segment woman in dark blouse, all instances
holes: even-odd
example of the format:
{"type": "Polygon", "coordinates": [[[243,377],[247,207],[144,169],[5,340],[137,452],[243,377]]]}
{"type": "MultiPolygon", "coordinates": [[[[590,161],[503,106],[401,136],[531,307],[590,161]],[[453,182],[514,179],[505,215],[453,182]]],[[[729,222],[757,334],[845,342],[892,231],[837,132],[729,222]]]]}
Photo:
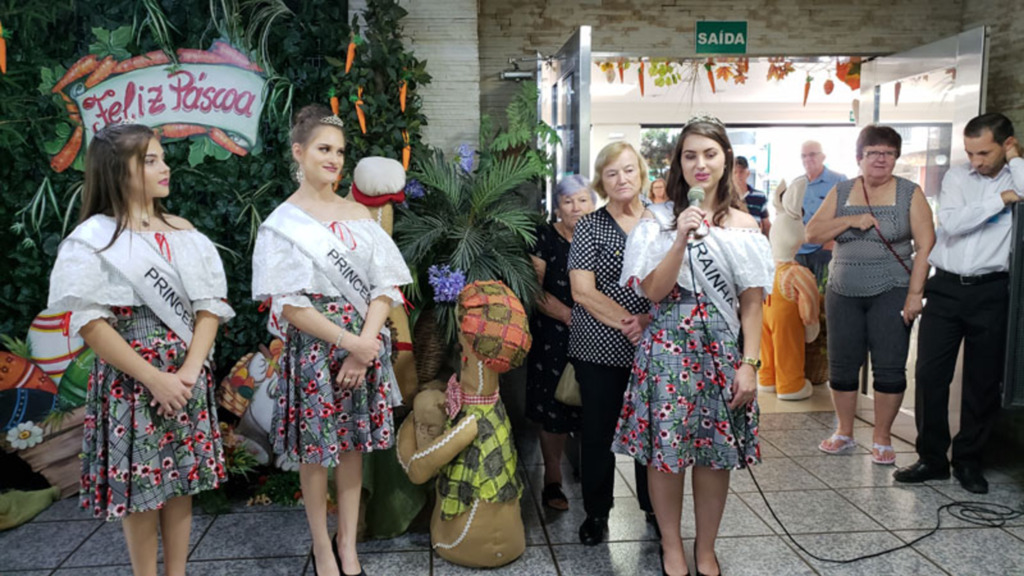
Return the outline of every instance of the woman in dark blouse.
{"type": "Polygon", "coordinates": [[[564,450],[567,433],[578,431],[580,427],[580,408],[564,404],[555,399],[554,394],[568,361],[569,327],[573,303],[567,268],[569,252],[575,226],[581,217],[593,211],[596,203],[596,196],[584,176],[572,175],[561,180],[556,188],[554,212],[558,220],[552,224],[541,226],[537,232],[538,239],[531,256],[543,293],[531,321],[531,331],[535,339],[528,360],[529,372],[527,383],[527,417],[541,425],[540,440],[545,469],[542,501],[545,506],[557,510],[568,510],[569,502],[562,490],[561,460],[564,450]]]}
{"type": "MultiPolygon", "coordinates": [[[[619,285],[627,236],[637,224],[645,208],[641,198],[642,184],[647,181],[647,167],[631,144],[617,141],[604,147],[597,157],[592,188],[608,201],[607,205],[580,219],[575,228],[568,266],[574,304],[571,315],[569,356],[574,366],[583,401],[582,416],[581,479],[586,518],[579,530],[580,541],[588,546],[602,542],[607,534],[607,518],[612,507],[615,466],[611,445],[636,346],[649,322],[649,301],[637,295],[632,288],[619,285]]],[[[647,488],[646,468],[635,464],[636,485],[641,508],[651,511],[647,488]]]]}

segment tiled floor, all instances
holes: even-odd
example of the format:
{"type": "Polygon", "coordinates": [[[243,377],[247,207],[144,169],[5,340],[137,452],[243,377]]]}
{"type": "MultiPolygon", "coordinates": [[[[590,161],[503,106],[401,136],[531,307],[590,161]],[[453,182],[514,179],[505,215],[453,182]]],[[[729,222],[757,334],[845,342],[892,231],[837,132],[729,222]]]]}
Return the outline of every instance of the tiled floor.
{"type": "MultiPolygon", "coordinates": [[[[1014,467],[986,471],[993,488],[987,496],[968,494],[953,480],[917,486],[893,485],[891,469],[873,465],[869,459],[870,429],[861,423],[855,436],[862,448],[848,456],[828,456],[816,451],[816,443],[830,432],[832,413],[765,413],[761,422],[764,463],[754,468],[755,478],[778,516],[800,544],[819,556],[843,559],[872,553],[916,539],[935,525],[937,507],[955,500],[985,501],[1021,508],[1024,497],[1024,461],[1014,467]]],[[[442,576],[484,573],[496,576],[639,576],[660,574],[655,534],[638,509],[630,460],[620,459],[608,543],[591,549],[579,544],[575,533],[583,515],[579,484],[571,481],[564,487],[572,502],[570,511],[558,514],[538,506],[542,469],[535,441],[523,441],[520,454],[529,486],[522,501],[528,546],[524,556],[505,568],[483,572],[453,566],[431,553],[427,533],[411,533],[395,539],[361,544],[361,557],[367,573],[377,576],[442,576]]],[[[1006,527],[981,528],[943,514],[940,532],[898,552],[846,565],[817,561],[786,539],[747,472],[735,472],[716,550],[724,573],[730,576],[797,575],[1024,575],[1024,518],[1009,522],[1006,527]]],[[[300,509],[240,508],[230,515],[195,515],[189,570],[190,575],[312,575],[305,518],[300,509]]],[[[27,525],[0,534],[0,573],[4,576],[114,576],[131,574],[119,525],[87,520],[70,499],[56,504],[27,525]]],[[[692,501],[688,486],[682,528],[688,552],[694,536],[692,501]]],[[[911,445],[897,441],[897,464],[907,464],[916,459],[911,445]]]]}

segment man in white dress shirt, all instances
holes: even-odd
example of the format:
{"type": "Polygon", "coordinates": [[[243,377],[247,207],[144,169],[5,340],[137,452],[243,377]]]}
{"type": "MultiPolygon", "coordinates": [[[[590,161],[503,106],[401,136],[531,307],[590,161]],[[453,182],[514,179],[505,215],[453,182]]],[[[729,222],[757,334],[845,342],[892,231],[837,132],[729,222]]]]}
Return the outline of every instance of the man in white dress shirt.
{"type": "Polygon", "coordinates": [[[911,483],[950,477],[947,453],[951,443],[948,421],[949,390],[960,345],[964,340],[964,359],[960,431],[952,441],[953,475],[968,492],[986,493],[989,487],[982,473],[981,455],[999,412],[1001,384],[1003,376],[1009,296],[1009,261],[1013,205],[1024,197],[1024,163],[1011,121],[1002,114],[992,113],[973,118],[964,128],[964,142],[970,165],[951,167],[944,178],[939,196],[937,239],[928,261],[937,269],[925,286],[926,305],[921,316],[916,374],[917,463],[894,472],[896,481],[911,483]]]}

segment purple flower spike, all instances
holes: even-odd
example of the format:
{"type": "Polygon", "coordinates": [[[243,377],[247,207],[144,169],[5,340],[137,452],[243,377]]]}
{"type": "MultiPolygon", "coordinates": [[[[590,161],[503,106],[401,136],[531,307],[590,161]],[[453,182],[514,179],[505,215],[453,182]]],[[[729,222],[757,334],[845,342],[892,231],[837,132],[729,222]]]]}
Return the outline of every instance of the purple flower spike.
{"type": "Polygon", "coordinates": [[[457,269],[453,270],[447,265],[434,265],[428,268],[428,280],[434,291],[434,302],[455,302],[459,293],[465,285],[466,279],[464,272],[457,269]]]}
{"type": "Polygon", "coordinates": [[[475,151],[469,144],[464,143],[458,147],[457,152],[460,166],[464,171],[468,173],[472,171],[474,159],[475,151]]]}
{"type": "Polygon", "coordinates": [[[407,199],[418,199],[424,197],[426,192],[422,183],[415,179],[410,179],[407,183],[405,189],[407,199]]]}

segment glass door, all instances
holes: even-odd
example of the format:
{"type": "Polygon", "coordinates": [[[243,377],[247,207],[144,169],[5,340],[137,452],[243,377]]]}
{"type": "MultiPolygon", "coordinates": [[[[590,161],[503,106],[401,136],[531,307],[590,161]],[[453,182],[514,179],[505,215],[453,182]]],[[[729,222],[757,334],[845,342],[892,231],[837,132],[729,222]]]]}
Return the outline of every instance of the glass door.
{"type": "Polygon", "coordinates": [[[590,140],[591,26],[581,26],[554,56],[543,58],[543,63],[538,69],[538,84],[540,91],[538,102],[540,119],[557,131],[561,142],[556,146],[547,146],[548,152],[555,157],[555,173],[548,178],[545,197],[545,208],[550,214],[555,180],[565,174],[581,174],[590,178],[590,140]]]}
{"type": "MultiPolygon", "coordinates": [[[[903,138],[902,153],[897,162],[894,173],[917,183],[929,198],[933,208],[944,176],[950,165],[967,161],[961,135],[966,122],[983,112],[986,74],[986,28],[977,28],[943,40],[904,52],[874,59],[863,65],[858,126],[876,123],[894,127],[903,138]]],[[[893,431],[901,438],[913,440],[917,436],[913,420],[918,320],[912,331],[907,366],[908,388],[893,431]]],[[[870,363],[862,375],[857,415],[873,423],[874,419],[870,363]]],[[[959,420],[960,366],[959,360],[952,393],[950,420],[954,426],[959,420]]]]}

